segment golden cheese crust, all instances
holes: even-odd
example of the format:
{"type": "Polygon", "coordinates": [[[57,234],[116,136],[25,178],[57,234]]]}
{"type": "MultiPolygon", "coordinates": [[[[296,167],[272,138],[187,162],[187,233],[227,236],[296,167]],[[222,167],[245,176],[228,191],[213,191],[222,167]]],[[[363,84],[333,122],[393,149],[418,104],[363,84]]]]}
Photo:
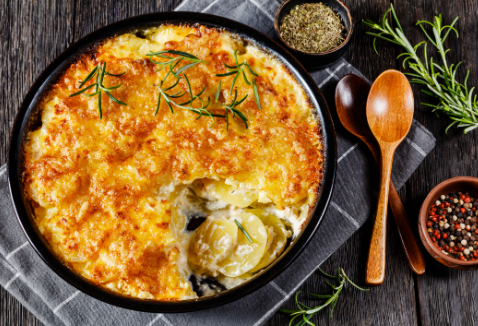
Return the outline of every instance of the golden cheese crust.
{"type": "MultiPolygon", "coordinates": [[[[300,85],[280,62],[254,45],[227,32],[202,26],[162,26],[139,33],[125,34],[106,40],[94,50],[79,57],[54,84],[41,104],[42,126],[31,133],[25,147],[24,185],[34,207],[37,225],[58,257],[74,271],[101,286],[135,297],[160,300],[178,300],[196,296],[181,267],[183,263],[177,243],[170,229],[171,203],[160,195],[175,185],[190,183],[197,179],[227,179],[230,184],[257,190],[265,201],[273,202],[278,209],[314,202],[322,179],[324,157],[322,150],[320,128],[314,116],[314,110],[300,85]],[[229,129],[224,118],[216,118],[213,128],[209,116],[199,118],[192,112],[175,107],[172,114],[164,99],[155,117],[159,85],[167,70],[161,70],[146,57],[147,52],[173,49],[193,54],[209,64],[199,64],[186,70],[194,95],[207,86],[201,97],[212,101],[208,109],[217,114],[224,114],[223,102],[229,103],[232,99],[229,92],[234,76],[220,77],[215,76],[228,71],[223,64],[234,65],[233,52],[237,49],[240,63],[244,60],[259,74],[256,81],[262,109],[257,108],[252,87],[239,78],[236,83],[238,98],[250,94],[238,108],[248,118],[248,128],[236,117],[229,116],[229,129]],[[78,91],[78,83],[100,62],[107,62],[107,71],[113,74],[126,73],[120,77],[108,76],[104,78],[104,87],[123,84],[110,92],[127,106],[115,103],[106,94],[102,94],[102,119],[98,117],[97,97],[88,97],[84,94],[68,97],[78,91]],[[223,87],[217,102],[215,96],[220,79],[223,87]]],[[[187,91],[187,85],[183,77],[177,86],[178,90],[187,91]]],[[[176,102],[190,100],[187,93],[176,102]]],[[[185,60],[178,67],[188,64],[185,60]]]]}

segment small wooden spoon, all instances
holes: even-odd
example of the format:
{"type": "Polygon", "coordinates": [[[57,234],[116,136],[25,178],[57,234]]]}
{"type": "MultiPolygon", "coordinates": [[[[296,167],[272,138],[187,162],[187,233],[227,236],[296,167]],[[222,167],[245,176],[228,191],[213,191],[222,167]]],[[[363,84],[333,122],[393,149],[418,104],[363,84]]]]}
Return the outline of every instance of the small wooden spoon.
{"type": "MultiPolygon", "coordinates": [[[[367,98],[370,90],[370,86],[367,81],[358,76],[353,74],[343,76],[336,87],[335,100],[338,117],[345,129],[363,141],[371,151],[377,166],[380,166],[380,150],[367,122],[366,107],[367,98]]],[[[421,275],[425,273],[425,261],[417,240],[412,230],[407,214],[392,180],[390,180],[390,185],[389,200],[391,209],[393,213],[404,250],[410,266],[414,273],[421,275]]]]}
{"type": "Polygon", "coordinates": [[[413,120],[414,104],[413,94],[407,78],[400,72],[396,70],[387,70],[376,79],[371,88],[367,101],[367,118],[370,128],[378,143],[381,153],[381,171],[379,197],[367,262],[366,275],[366,284],[371,285],[380,285],[384,282],[385,268],[386,238],[386,228],[389,187],[393,158],[396,149],[406,136],[413,120]]]}

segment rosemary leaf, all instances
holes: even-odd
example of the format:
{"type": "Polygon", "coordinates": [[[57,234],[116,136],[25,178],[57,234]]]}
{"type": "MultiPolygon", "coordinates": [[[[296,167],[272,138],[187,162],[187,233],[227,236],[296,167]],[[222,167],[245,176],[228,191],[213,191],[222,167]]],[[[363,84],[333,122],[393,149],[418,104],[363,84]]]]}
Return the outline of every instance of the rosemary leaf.
{"type": "Polygon", "coordinates": [[[237,64],[236,66],[230,66],[223,62],[221,63],[227,68],[234,69],[238,68],[237,64]]]}
{"type": "Polygon", "coordinates": [[[125,72],[118,74],[112,74],[108,72],[105,73],[105,74],[110,76],[119,77],[125,74],[127,72],[125,72]]]}
{"type": "Polygon", "coordinates": [[[157,105],[156,110],[154,114],[154,116],[156,116],[159,110],[161,101],[161,92],[158,97],[157,105]]]}
{"type": "Polygon", "coordinates": [[[232,83],[231,86],[230,91],[230,95],[232,95],[232,92],[234,88],[235,83],[240,75],[239,72],[234,78],[232,83]]]}
{"type": "Polygon", "coordinates": [[[101,99],[101,92],[99,92],[98,95],[98,106],[99,118],[102,119],[102,114],[101,99]]]}
{"type": "Polygon", "coordinates": [[[246,66],[251,73],[252,74],[257,77],[259,77],[259,76],[247,63],[246,66]]]}
{"type": "Polygon", "coordinates": [[[96,84],[91,84],[93,85],[90,85],[82,90],[79,91],[75,93],[69,95],[69,97],[73,97],[81,94],[91,88],[96,86],[96,84]]]}
{"type": "Polygon", "coordinates": [[[336,277],[333,276],[326,273],[319,268],[321,267],[317,267],[318,270],[321,275],[322,273],[322,275],[331,279],[335,279],[336,277]]]}
{"type": "Polygon", "coordinates": [[[237,219],[234,219],[235,222],[238,227],[250,243],[254,243],[252,239],[248,233],[237,219]]]}
{"type": "Polygon", "coordinates": [[[217,77],[224,77],[236,74],[239,72],[237,71],[231,71],[226,73],[220,74],[216,74],[217,77]]]}
{"type": "Polygon", "coordinates": [[[218,86],[215,96],[216,103],[219,99],[221,88],[221,81],[220,79],[218,86]]]}
{"type": "Polygon", "coordinates": [[[256,82],[254,77],[252,81],[254,95],[256,103],[257,106],[260,111],[261,109],[261,107],[260,100],[258,92],[256,82]]]}
{"type": "Polygon", "coordinates": [[[251,84],[248,80],[246,75],[245,70],[242,70],[243,77],[245,82],[246,82],[247,85],[251,85],[251,84]]]}
{"type": "Polygon", "coordinates": [[[111,100],[118,104],[123,105],[125,105],[126,107],[127,104],[123,102],[118,100],[112,95],[111,95],[109,91],[105,91],[105,92],[111,100]]]}
{"type": "Polygon", "coordinates": [[[188,64],[182,67],[176,71],[176,75],[180,75],[181,73],[187,69],[191,68],[197,65],[200,62],[194,62],[189,64],[188,64]]]}
{"type": "Polygon", "coordinates": [[[341,269],[341,271],[344,277],[347,281],[349,283],[356,288],[362,291],[369,291],[369,289],[364,289],[358,286],[348,278],[348,277],[345,273],[343,269],[341,269]]]}

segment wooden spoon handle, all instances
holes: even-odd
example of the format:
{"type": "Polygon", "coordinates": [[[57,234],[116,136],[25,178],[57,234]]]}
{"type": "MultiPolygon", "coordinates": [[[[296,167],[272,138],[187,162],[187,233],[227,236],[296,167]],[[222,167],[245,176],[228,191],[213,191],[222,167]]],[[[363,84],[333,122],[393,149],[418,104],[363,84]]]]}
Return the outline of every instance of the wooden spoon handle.
{"type": "Polygon", "coordinates": [[[411,268],[416,274],[421,275],[425,273],[425,261],[421,249],[411,228],[407,214],[402,202],[391,179],[390,181],[389,200],[391,209],[393,213],[403,247],[411,268]]]}
{"type": "MultiPolygon", "coordinates": [[[[406,211],[395,187],[392,180],[390,178],[389,193],[389,204],[393,214],[397,227],[402,244],[404,250],[410,266],[414,273],[421,275],[425,273],[425,262],[424,257],[418,243],[415,235],[412,230],[406,211]]],[[[377,167],[380,166],[380,149],[374,138],[362,137],[361,139],[363,140],[370,150],[374,158],[377,167]]]]}
{"type": "Polygon", "coordinates": [[[383,283],[385,274],[386,240],[386,227],[389,189],[394,150],[387,150],[387,149],[382,152],[380,184],[379,198],[376,213],[376,217],[373,228],[367,261],[365,282],[369,285],[380,285],[383,283]]]}

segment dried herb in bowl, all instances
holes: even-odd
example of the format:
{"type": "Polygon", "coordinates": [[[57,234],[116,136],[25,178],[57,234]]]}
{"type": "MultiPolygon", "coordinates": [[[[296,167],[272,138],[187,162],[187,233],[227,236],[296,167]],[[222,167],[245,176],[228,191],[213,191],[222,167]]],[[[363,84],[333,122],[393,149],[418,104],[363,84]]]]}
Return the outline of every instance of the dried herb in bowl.
{"type": "Polygon", "coordinates": [[[334,48],[338,46],[345,40],[346,34],[346,30],[344,24],[340,15],[331,8],[321,3],[308,3],[295,6],[283,19],[280,26],[280,35],[288,45],[300,51],[311,53],[320,53],[334,48]]]}

